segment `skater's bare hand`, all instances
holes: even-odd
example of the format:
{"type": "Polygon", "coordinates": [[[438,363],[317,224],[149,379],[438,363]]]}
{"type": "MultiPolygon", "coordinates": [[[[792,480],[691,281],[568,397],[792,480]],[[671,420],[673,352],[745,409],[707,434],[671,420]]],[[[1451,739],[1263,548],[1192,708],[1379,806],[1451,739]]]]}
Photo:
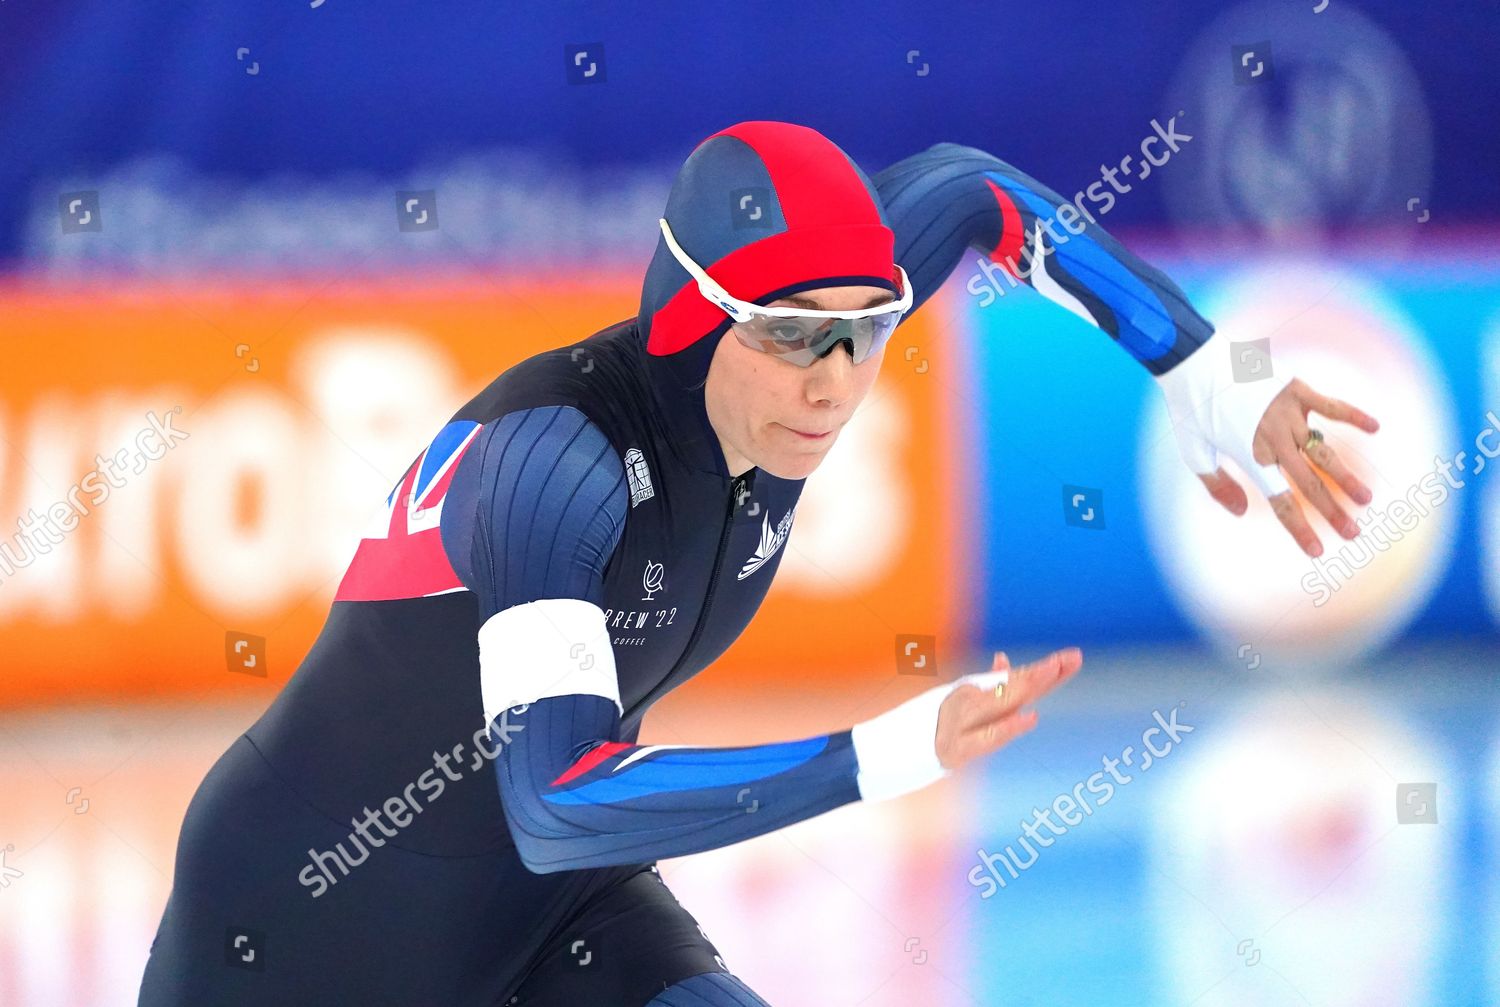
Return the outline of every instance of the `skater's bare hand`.
{"type": "Polygon", "coordinates": [[[939,761],[945,769],[954,769],[974,759],[990,754],[1035,726],[1037,718],[1036,710],[1027,708],[1073,676],[1081,667],[1083,658],[1079,648],[1073,647],[1055,652],[1035,662],[1012,669],[1004,652],[997,652],[992,670],[1010,669],[1009,680],[998,698],[993,690],[967,684],[958,687],[945,698],[939,709],[936,737],[936,748],[939,761]]]}

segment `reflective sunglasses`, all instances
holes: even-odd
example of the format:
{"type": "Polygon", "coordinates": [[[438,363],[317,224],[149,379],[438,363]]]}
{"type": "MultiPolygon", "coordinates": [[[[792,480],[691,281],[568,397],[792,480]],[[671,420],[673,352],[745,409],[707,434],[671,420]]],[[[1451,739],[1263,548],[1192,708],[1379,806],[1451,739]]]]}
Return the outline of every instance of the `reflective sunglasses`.
{"type": "Polygon", "coordinates": [[[665,218],[659,218],[660,227],[668,247],[679,264],[693,277],[702,296],[730,316],[732,330],[743,345],[802,367],[810,366],[839,342],[847,339],[855,365],[882,350],[899,322],[912,305],[913,295],[909,279],[903,268],[896,264],[901,294],[900,298],[868,308],[845,311],[826,311],[787,307],[766,307],[734,298],[680,248],[665,218]]]}

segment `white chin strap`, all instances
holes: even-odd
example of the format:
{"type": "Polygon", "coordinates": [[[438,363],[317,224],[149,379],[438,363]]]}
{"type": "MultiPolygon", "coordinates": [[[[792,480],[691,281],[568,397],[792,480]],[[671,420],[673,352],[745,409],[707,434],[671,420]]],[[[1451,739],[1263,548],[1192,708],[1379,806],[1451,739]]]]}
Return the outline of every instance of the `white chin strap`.
{"type": "Polygon", "coordinates": [[[1291,374],[1250,381],[1236,381],[1230,341],[1218,332],[1170,371],[1155,378],[1163,391],[1183,460],[1194,474],[1210,475],[1219,469],[1218,454],[1222,452],[1233,460],[1268,498],[1287,491],[1290,486],[1277,466],[1258,464],[1253,455],[1253,437],[1270,403],[1292,379],[1291,374]]]}

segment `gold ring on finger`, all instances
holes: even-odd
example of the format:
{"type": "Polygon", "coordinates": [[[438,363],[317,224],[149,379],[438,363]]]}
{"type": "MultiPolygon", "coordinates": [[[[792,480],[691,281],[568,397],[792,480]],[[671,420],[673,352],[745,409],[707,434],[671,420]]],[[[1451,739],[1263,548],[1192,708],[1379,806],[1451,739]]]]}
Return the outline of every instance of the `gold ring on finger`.
{"type": "Polygon", "coordinates": [[[1319,430],[1315,428],[1310,428],[1308,436],[1303,448],[1303,452],[1310,452],[1316,445],[1324,443],[1324,434],[1319,430]]]}

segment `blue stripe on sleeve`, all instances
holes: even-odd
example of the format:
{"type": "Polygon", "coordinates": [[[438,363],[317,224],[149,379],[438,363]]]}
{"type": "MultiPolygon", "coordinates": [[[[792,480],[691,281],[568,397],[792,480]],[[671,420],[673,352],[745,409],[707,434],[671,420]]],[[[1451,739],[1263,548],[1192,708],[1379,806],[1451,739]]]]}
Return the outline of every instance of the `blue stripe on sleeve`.
{"type": "MultiPolygon", "coordinates": [[[[1063,198],[1007,163],[979,149],[942,142],[892,165],[872,177],[896,238],[896,258],[912,279],[916,307],[938,290],[972,248],[987,256],[1006,239],[1009,244],[1021,239],[1027,248],[1035,242],[1035,234],[1005,235],[1003,215],[989,186],[992,181],[1013,196],[1024,226],[1033,232],[1036,220],[1054,221],[1063,198]]],[[[1051,233],[1066,236],[1067,241],[1049,241],[1046,273],[1088,310],[1095,323],[1155,375],[1169,371],[1211,336],[1214,328],[1194,310],[1183,292],[1167,276],[1130,252],[1087,214],[1091,208],[1080,204],[1079,233],[1054,225],[1051,233]]],[[[1031,285],[1034,269],[1018,281],[1031,285]]]]}
{"type": "Polygon", "coordinates": [[[701,749],[685,752],[665,751],[645,757],[620,770],[571,789],[543,795],[544,800],[558,805],[606,804],[659,794],[673,794],[716,787],[738,786],[759,781],[804,765],[827,748],[828,738],[818,737],[797,741],[746,748],[701,749]]]}

